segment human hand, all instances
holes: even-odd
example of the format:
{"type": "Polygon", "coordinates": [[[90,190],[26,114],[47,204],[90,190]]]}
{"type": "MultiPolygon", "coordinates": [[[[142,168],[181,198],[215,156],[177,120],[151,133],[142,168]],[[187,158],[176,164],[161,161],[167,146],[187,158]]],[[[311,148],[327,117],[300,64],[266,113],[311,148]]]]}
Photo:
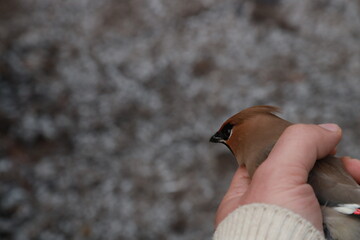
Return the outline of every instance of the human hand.
{"type": "MultiPolygon", "coordinates": [[[[264,203],[276,205],[286,208],[300,215],[309,221],[318,229],[322,232],[322,217],[320,207],[313,190],[307,182],[308,175],[316,160],[324,157],[330,154],[335,154],[335,147],[341,137],[341,129],[335,124],[312,125],[296,124],[286,129],[278,141],[265,162],[258,167],[252,179],[250,179],[245,167],[241,166],[236,172],[231,183],[228,191],[225,195],[218,209],[215,222],[216,226],[230,213],[242,205],[253,203],[264,203]]],[[[356,181],[360,182],[360,161],[347,157],[342,159],[346,168],[356,181]]]]}

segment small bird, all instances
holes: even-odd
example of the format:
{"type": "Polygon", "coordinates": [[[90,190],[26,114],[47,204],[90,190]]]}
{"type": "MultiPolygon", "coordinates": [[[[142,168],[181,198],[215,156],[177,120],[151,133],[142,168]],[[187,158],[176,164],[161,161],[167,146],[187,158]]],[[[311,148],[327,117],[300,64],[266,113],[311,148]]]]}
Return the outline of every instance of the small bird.
{"type": "MultiPolygon", "coordinates": [[[[345,169],[340,158],[330,155],[317,161],[309,175],[308,182],[312,187],[321,206],[324,224],[324,232],[326,239],[333,240],[360,240],[360,187],[345,169]]],[[[225,144],[230,150],[236,158],[239,165],[245,165],[250,177],[252,177],[257,167],[267,158],[273,147],[285,129],[293,124],[275,115],[275,113],[279,112],[279,108],[271,106],[256,106],[248,108],[234,115],[224,122],[219,130],[210,138],[210,142],[225,144]]]]}

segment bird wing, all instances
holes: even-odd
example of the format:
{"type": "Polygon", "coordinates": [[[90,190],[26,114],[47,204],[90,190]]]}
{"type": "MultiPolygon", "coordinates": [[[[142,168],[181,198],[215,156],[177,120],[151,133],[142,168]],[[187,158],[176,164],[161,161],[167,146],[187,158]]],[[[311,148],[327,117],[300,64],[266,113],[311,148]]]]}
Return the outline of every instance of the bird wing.
{"type": "Polygon", "coordinates": [[[360,204],[360,188],[357,183],[345,169],[342,163],[341,159],[331,156],[322,159],[317,161],[314,167],[310,173],[308,182],[313,188],[320,203],[320,204],[329,206],[334,205],[348,203],[353,203],[360,204]]]}

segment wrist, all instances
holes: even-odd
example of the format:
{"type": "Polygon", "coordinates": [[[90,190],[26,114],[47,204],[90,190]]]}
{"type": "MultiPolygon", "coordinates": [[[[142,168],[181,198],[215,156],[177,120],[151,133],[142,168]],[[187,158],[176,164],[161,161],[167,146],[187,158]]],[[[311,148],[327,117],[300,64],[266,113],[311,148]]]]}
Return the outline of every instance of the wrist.
{"type": "Polygon", "coordinates": [[[221,239],[270,239],[268,240],[277,239],[290,239],[295,240],[300,239],[323,240],[323,233],[318,230],[308,221],[299,215],[285,208],[268,204],[253,203],[241,206],[228,215],[219,225],[214,235],[214,240],[221,239]]]}

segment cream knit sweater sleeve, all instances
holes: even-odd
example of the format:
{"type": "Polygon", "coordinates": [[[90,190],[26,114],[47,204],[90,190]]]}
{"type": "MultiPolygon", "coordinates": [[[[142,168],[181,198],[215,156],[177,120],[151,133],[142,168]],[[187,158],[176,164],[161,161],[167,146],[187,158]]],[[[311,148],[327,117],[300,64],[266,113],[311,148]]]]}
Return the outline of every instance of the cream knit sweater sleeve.
{"type": "Polygon", "coordinates": [[[278,206],[265,204],[248,204],[240,207],[226,217],[218,226],[214,234],[213,240],[292,240],[323,240],[325,239],[322,233],[315,228],[312,224],[297,214],[287,209],[278,206]]]}

